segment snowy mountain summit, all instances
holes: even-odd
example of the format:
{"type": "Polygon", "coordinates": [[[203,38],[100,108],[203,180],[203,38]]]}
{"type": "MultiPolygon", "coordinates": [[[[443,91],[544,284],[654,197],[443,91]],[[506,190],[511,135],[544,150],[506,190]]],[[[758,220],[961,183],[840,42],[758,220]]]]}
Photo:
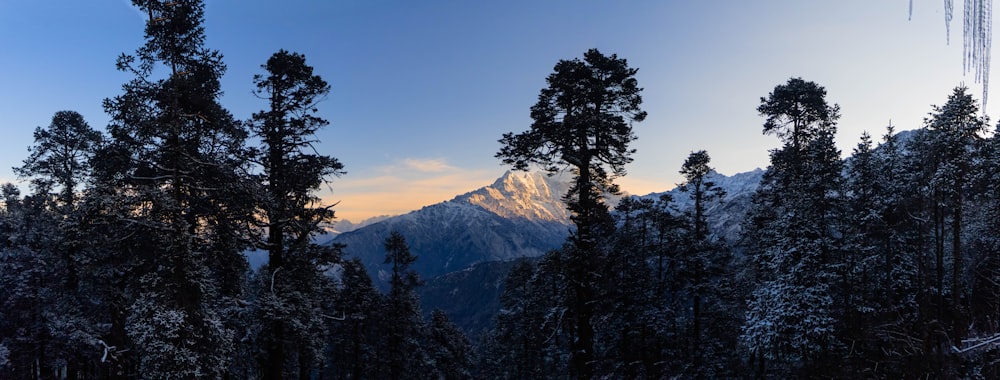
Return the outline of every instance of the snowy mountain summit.
{"type": "Polygon", "coordinates": [[[472,204],[505,218],[520,218],[536,221],[549,221],[570,224],[569,214],[561,198],[569,190],[569,177],[565,174],[550,176],[544,173],[532,172],[516,172],[508,171],[491,185],[456,197],[452,201],[472,204]]]}

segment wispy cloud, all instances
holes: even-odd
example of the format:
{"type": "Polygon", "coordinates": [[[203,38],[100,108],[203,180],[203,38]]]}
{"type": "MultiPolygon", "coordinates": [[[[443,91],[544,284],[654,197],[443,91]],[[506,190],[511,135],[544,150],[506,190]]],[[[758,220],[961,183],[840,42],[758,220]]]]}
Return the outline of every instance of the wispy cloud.
{"type": "Polygon", "coordinates": [[[439,173],[457,170],[459,169],[447,163],[446,158],[405,158],[396,161],[389,165],[379,167],[379,171],[383,173],[417,172],[424,173],[439,173]]]}
{"type": "Polygon", "coordinates": [[[397,160],[390,164],[378,167],[375,171],[376,175],[355,177],[348,175],[333,182],[333,193],[322,195],[328,203],[339,202],[335,208],[338,218],[359,221],[372,216],[402,214],[432,204],[448,200],[455,196],[490,184],[500,173],[488,170],[472,170],[450,165],[445,158],[408,158],[397,160]]]}

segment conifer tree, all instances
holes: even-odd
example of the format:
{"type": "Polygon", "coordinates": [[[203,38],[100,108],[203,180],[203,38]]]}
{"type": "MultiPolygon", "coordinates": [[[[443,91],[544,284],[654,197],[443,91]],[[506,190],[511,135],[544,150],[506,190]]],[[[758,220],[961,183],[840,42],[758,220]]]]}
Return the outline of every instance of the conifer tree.
{"type": "MultiPolygon", "coordinates": [[[[284,266],[287,251],[293,250],[309,236],[318,232],[317,224],[332,221],[333,213],[329,207],[321,206],[315,193],[329,177],[344,174],[343,165],[335,158],[315,153],[316,133],[330,123],[317,115],[317,103],[323,100],[330,91],[329,84],[313,72],[313,68],[307,64],[303,55],[280,50],[274,54],[261,67],[267,71],[267,76],[257,74],[254,79],[257,96],[268,101],[269,109],[254,114],[250,125],[254,135],[262,141],[262,147],[253,150],[254,157],[263,170],[261,182],[266,191],[262,207],[266,215],[268,235],[266,246],[269,253],[269,265],[272,269],[284,266]]],[[[290,257],[296,252],[289,252],[290,257]]]]}
{"type": "Polygon", "coordinates": [[[763,132],[777,134],[783,141],[783,147],[771,152],[771,164],[755,197],[745,238],[757,240],[750,252],[761,271],[757,286],[749,303],[741,340],[753,357],[759,376],[765,367],[765,359],[770,360],[789,376],[798,371],[816,371],[824,365],[835,344],[833,275],[832,270],[838,247],[833,220],[838,211],[841,175],[841,161],[833,140],[839,107],[826,104],[826,90],[812,82],[793,77],[785,84],[776,86],[768,98],[762,98],[758,112],[767,117],[763,132]]]}
{"type": "Polygon", "coordinates": [[[706,211],[707,203],[725,196],[725,191],[718,186],[707,177],[713,170],[709,165],[710,157],[706,151],[702,150],[690,153],[679,172],[685,177],[685,182],[679,186],[679,190],[688,193],[693,201],[693,207],[691,219],[692,224],[691,228],[695,240],[705,240],[709,235],[706,211]]]}
{"type": "MultiPolygon", "coordinates": [[[[964,288],[971,296],[967,297],[967,311],[970,321],[968,335],[975,342],[979,342],[1000,336],[1000,327],[992,321],[1000,320],[1000,290],[995,286],[1000,280],[1000,226],[996,222],[1000,216],[1000,159],[1000,141],[996,130],[984,143],[978,155],[981,160],[975,178],[974,193],[970,197],[966,237],[969,257],[967,271],[968,285],[964,288]]],[[[970,352],[970,372],[978,373],[987,378],[1000,376],[1000,366],[997,365],[1000,353],[993,345],[978,352],[970,352]]]]}
{"type": "Polygon", "coordinates": [[[496,325],[480,345],[481,367],[486,378],[494,379],[557,378],[567,375],[569,354],[568,341],[571,334],[565,327],[568,307],[565,300],[568,287],[563,269],[565,253],[561,249],[546,252],[537,264],[524,260],[517,263],[504,282],[501,298],[501,309],[496,318],[496,325]]]}
{"type": "Polygon", "coordinates": [[[930,115],[925,121],[925,127],[917,132],[907,145],[902,206],[906,213],[900,224],[900,232],[905,238],[903,248],[914,257],[915,267],[911,279],[916,295],[910,325],[905,334],[909,343],[921,348],[903,356],[921,371],[943,377],[960,376],[964,364],[955,360],[951,346],[960,349],[961,344],[950,344],[966,340],[969,328],[977,318],[968,312],[969,289],[967,280],[971,266],[967,259],[969,242],[967,238],[969,203],[977,197],[971,192],[982,161],[983,145],[987,119],[979,113],[978,105],[964,87],[957,87],[952,92],[944,106],[934,106],[930,115]]]}
{"type": "Polygon", "coordinates": [[[637,69],[628,67],[626,60],[613,55],[607,56],[592,48],[580,59],[559,61],[547,79],[548,87],[541,91],[538,102],[531,108],[531,116],[534,121],[529,130],[520,134],[506,133],[500,141],[502,146],[496,157],[519,170],[527,170],[532,163],[540,165],[551,174],[569,166],[574,174],[574,183],[564,198],[568,205],[576,230],[572,236],[573,248],[569,251],[566,269],[571,290],[571,330],[572,374],[579,378],[590,378],[593,374],[592,363],[594,356],[593,302],[597,293],[595,274],[600,265],[599,238],[610,220],[607,207],[602,200],[603,192],[618,193],[612,179],[623,175],[634,151],[628,144],[635,139],[631,124],[645,120],[646,112],[641,110],[641,90],[635,77],[637,69]]]}
{"type": "MultiPolygon", "coordinates": [[[[931,178],[931,186],[947,209],[935,214],[935,220],[939,230],[943,234],[945,214],[950,215],[950,237],[951,275],[950,283],[951,307],[958,319],[952,322],[952,339],[957,342],[965,338],[965,331],[968,322],[961,317],[965,314],[962,303],[964,297],[963,274],[965,268],[963,251],[964,205],[968,197],[966,193],[970,178],[975,169],[974,155],[979,149],[982,138],[981,134],[985,133],[988,122],[979,112],[978,104],[967,91],[967,87],[956,87],[943,107],[935,106],[927,125],[933,145],[932,150],[935,170],[931,178]]],[[[938,236],[938,254],[942,255],[945,240],[944,236],[938,236]]]]}
{"type": "Polygon", "coordinates": [[[184,377],[221,378],[233,352],[233,331],[226,326],[226,310],[243,292],[245,230],[253,210],[247,205],[249,187],[244,177],[241,151],[246,132],[218,102],[221,95],[220,80],[225,69],[220,52],[204,47],[204,4],[198,0],[133,0],[134,5],[148,15],[145,31],[145,44],[132,55],[121,55],[116,67],[136,77],[122,86],[123,94],[105,100],[105,110],[109,113],[111,142],[104,149],[98,193],[108,198],[107,205],[115,209],[105,211],[119,227],[108,232],[115,234],[109,241],[117,256],[132,257],[127,276],[127,307],[119,312],[126,337],[116,336],[107,344],[126,349],[134,360],[138,371],[152,378],[184,377]]]}
{"type": "Polygon", "coordinates": [[[539,355],[546,340],[543,330],[545,307],[537,303],[540,291],[533,287],[535,272],[535,266],[526,259],[519,259],[505,278],[500,298],[500,309],[496,317],[495,326],[489,333],[490,341],[481,351],[484,363],[484,372],[492,379],[540,378],[544,376],[543,358],[539,355]]]}
{"type": "Polygon", "coordinates": [[[79,113],[72,111],[59,111],[53,116],[52,123],[46,128],[37,127],[34,133],[34,144],[29,148],[30,154],[22,166],[13,168],[20,178],[30,179],[37,196],[48,198],[50,191],[57,191],[52,211],[58,214],[64,222],[58,236],[53,236],[54,244],[49,248],[58,254],[66,271],[64,279],[66,286],[65,290],[76,294],[80,269],[77,263],[80,247],[79,227],[74,225],[72,215],[76,213],[78,187],[91,177],[91,164],[94,153],[103,142],[101,133],[91,128],[79,113]]]}
{"type": "MultiPolygon", "coordinates": [[[[914,206],[919,187],[923,186],[910,170],[911,153],[907,147],[908,143],[895,133],[894,127],[890,125],[887,129],[882,142],[873,153],[876,159],[876,184],[871,188],[881,189],[882,195],[869,202],[883,211],[873,224],[884,223],[885,232],[880,241],[872,241],[867,244],[875,244],[876,253],[881,259],[877,271],[880,275],[872,292],[883,290],[874,319],[871,323],[875,326],[873,339],[877,340],[878,347],[868,352],[865,359],[869,364],[873,357],[882,358],[880,367],[891,373],[918,376],[926,373],[927,360],[919,359],[913,348],[922,346],[921,337],[925,331],[918,327],[923,304],[929,289],[923,287],[920,280],[922,248],[918,248],[922,243],[921,211],[914,206]]],[[[872,185],[861,183],[860,175],[848,175],[848,188],[853,194],[855,187],[872,185]]],[[[879,237],[876,228],[875,233],[861,236],[862,240],[879,237]]],[[[856,210],[857,199],[853,199],[847,210],[856,210]]],[[[871,219],[871,213],[867,212],[858,215],[871,219]]],[[[867,245],[859,245],[853,249],[865,249],[867,245]]],[[[920,131],[910,132],[919,135],[920,131]]]]}
{"type": "MultiPolygon", "coordinates": [[[[843,255],[838,269],[841,315],[838,322],[843,341],[853,342],[854,347],[845,363],[851,372],[873,371],[868,360],[882,356],[882,343],[875,330],[877,326],[883,325],[888,321],[880,320],[884,310],[889,309],[887,290],[892,288],[889,280],[892,267],[898,265],[896,260],[886,262],[886,257],[893,255],[890,251],[888,215],[890,203],[887,190],[892,187],[885,182],[886,177],[882,171],[887,170],[885,157],[875,150],[871,137],[866,131],[853,150],[845,171],[845,203],[840,230],[844,237],[843,255]]],[[[886,146],[890,151],[894,146],[886,146]]]]}
{"type": "Polygon", "coordinates": [[[597,377],[651,378],[668,376],[681,360],[676,354],[683,351],[682,334],[674,328],[685,318],[680,294],[676,231],[664,230],[664,228],[680,228],[680,223],[664,226],[662,222],[674,220],[665,206],[669,202],[668,198],[654,199],[628,197],[620,201],[613,214],[618,228],[608,244],[608,258],[601,276],[606,279],[602,286],[597,318],[604,321],[597,330],[603,349],[598,351],[597,377]],[[670,234],[665,240],[663,233],[670,234]]]}
{"type": "Polygon", "coordinates": [[[439,379],[452,380],[468,379],[472,377],[473,352],[471,344],[466,336],[455,324],[451,322],[443,311],[436,309],[431,313],[425,344],[427,348],[429,358],[432,362],[433,376],[439,379]]]}
{"type": "Polygon", "coordinates": [[[343,165],[335,158],[314,153],[315,133],[329,122],[316,115],[317,105],[329,92],[330,86],[307,65],[303,55],[282,50],[272,55],[262,67],[268,75],[255,75],[256,95],[268,101],[269,109],[255,113],[249,125],[263,146],[251,151],[253,159],[259,164],[263,173],[258,176],[261,197],[259,201],[264,219],[260,224],[268,233],[263,246],[268,252],[268,264],[262,275],[271,278],[270,291],[261,292],[259,310],[262,326],[260,341],[264,344],[261,365],[265,379],[289,378],[288,367],[298,367],[298,377],[308,377],[321,355],[323,340],[312,333],[323,326],[321,305],[328,284],[323,271],[339,259],[340,249],[338,245],[320,246],[313,243],[313,239],[335,217],[330,205],[325,207],[315,193],[330,176],[344,174],[343,165]],[[295,363],[286,363],[287,357],[299,357],[295,363]]]}
{"type": "Polygon", "coordinates": [[[702,150],[691,153],[685,161],[680,171],[686,181],[678,187],[683,192],[687,192],[693,201],[693,208],[688,214],[688,235],[685,243],[684,262],[687,286],[691,299],[691,309],[690,356],[692,371],[697,378],[712,372],[703,367],[703,357],[706,351],[703,337],[704,331],[703,298],[711,298],[713,288],[710,284],[718,276],[722,275],[721,270],[725,263],[724,251],[720,245],[712,241],[706,215],[709,202],[715,201],[725,197],[725,191],[707,178],[714,170],[709,166],[710,157],[706,151],[702,150]]]}
{"type": "Polygon", "coordinates": [[[350,379],[379,378],[386,376],[382,370],[380,361],[385,357],[382,336],[382,312],[385,308],[383,297],[375,288],[360,259],[354,258],[343,262],[340,282],[335,301],[334,316],[340,318],[330,320],[330,349],[327,361],[329,372],[336,378],[350,379]]]}
{"type": "Polygon", "coordinates": [[[46,128],[37,127],[34,133],[34,145],[29,148],[30,156],[24,160],[23,166],[14,168],[15,173],[24,178],[30,178],[37,192],[48,192],[53,186],[58,186],[58,201],[63,205],[72,205],[76,200],[75,193],[80,185],[90,176],[90,164],[93,153],[102,142],[104,136],[89,126],[80,114],[74,111],[59,111],[53,116],[51,124],[46,128]]]}
{"type": "Polygon", "coordinates": [[[53,116],[52,123],[46,128],[36,127],[34,144],[28,148],[30,153],[23,166],[13,168],[18,176],[31,181],[34,193],[23,201],[18,223],[29,229],[20,234],[36,236],[20,243],[22,252],[31,252],[40,267],[32,269],[43,276],[37,280],[41,288],[32,291],[45,296],[35,308],[41,308],[47,337],[37,343],[47,345],[44,351],[52,361],[48,362],[43,357],[38,360],[39,372],[50,372],[64,365],[67,376],[77,376],[81,368],[93,361],[93,357],[87,358],[86,354],[96,344],[97,320],[93,319],[93,304],[81,301],[90,295],[81,291],[88,282],[90,274],[86,267],[89,261],[85,255],[86,237],[82,235],[78,196],[79,186],[90,178],[91,157],[102,140],[102,135],[89,127],[80,114],[72,111],[60,111],[53,116]]]}
{"type": "Polygon", "coordinates": [[[3,211],[0,215],[0,232],[4,237],[0,254],[0,319],[1,342],[13,352],[9,355],[10,371],[2,374],[11,378],[34,378],[55,376],[56,360],[61,359],[55,349],[58,345],[53,328],[60,316],[54,314],[61,298],[59,293],[63,287],[49,285],[61,282],[57,275],[58,271],[46,263],[55,259],[47,249],[52,245],[47,242],[46,235],[53,232],[54,220],[45,208],[47,202],[44,196],[22,197],[17,187],[10,183],[2,185],[3,211]]]}
{"type": "Polygon", "coordinates": [[[389,293],[386,297],[382,330],[386,346],[386,355],[382,362],[388,367],[387,377],[394,379],[415,378],[429,369],[425,366],[425,353],[420,343],[423,326],[418,297],[415,291],[416,287],[422,285],[419,277],[410,267],[418,258],[410,252],[405,239],[400,233],[393,231],[384,243],[386,254],[384,263],[392,266],[389,293]]]}

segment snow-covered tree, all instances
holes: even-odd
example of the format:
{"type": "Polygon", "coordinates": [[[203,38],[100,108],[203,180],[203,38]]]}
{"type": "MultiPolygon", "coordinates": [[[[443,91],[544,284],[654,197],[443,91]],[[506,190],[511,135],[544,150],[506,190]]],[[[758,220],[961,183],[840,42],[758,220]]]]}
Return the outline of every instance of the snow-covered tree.
{"type": "Polygon", "coordinates": [[[934,106],[922,129],[912,137],[906,147],[899,206],[904,212],[898,227],[903,254],[910,254],[915,267],[909,276],[915,296],[908,326],[897,332],[896,336],[904,336],[911,349],[900,357],[922,371],[944,377],[961,375],[963,366],[949,352],[968,336],[969,328],[979,317],[969,313],[969,279],[972,263],[968,261],[969,239],[968,213],[978,211],[970,203],[979,191],[974,185],[982,164],[984,137],[987,121],[979,112],[978,105],[964,86],[953,90],[944,106],[934,106]]]}
{"type": "Polygon", "coordinates": [[[204,3],[197,0],[134,0],[133,5],[149,15],[145,30],[145,44],[132,55],[120,55],[116,67],[136,77],[122,85],[122,94],[103,102],[110,117],[110,143],[102,149],[97,193],[106,198],[104,216],[117,225],[106,242],[117,256],[132,257],[132,265],[124,267],[128,307],[121,316],[126,337],[119,336],[107,344],[127,349],[143,375],[155,378],[221,378],[233,351],[233,332],[226,325],[226,306],[242,296],[247,265],[242,252],[246,246],[245,231],[252,212],[243,167],[242,146],[247,133],[220,104],[220,80],[225,68],[220,53],[204,47],[204,3]]]}
{"type": "Polygon", "coordinates": [[[892,308],[889,295],[891,274],[897,265],[902,264],[892,250],[889,219],[891,197],[888,192],[893,186],[887,181],[892,178],[890,165],[886,161],[898,159],[888,157],[897,155],[891,141],[884,147],[883,152],[876,151],[870,136],[866,131],[853,150],[845,169],[845,205],[838,230],[844,235],[842,251],[837,268],[839,308],[838,328],[841,341],[852,342],[853,347],[845,363],[845,370],[857,373],[876,370],[870,365],[872,358],[882,358],[883,341],[876,332],[876,328],[887,324],[886,311],[892,308]]]}
{"type": "Polygon", "coordinates": [[[402,234],[393,231],[386,240],[384,246],[386,251],[385,264],[391,264],[390,290],[385,300],[382,331],[386,346],[385,357],[381,361],[384,366],[388,367],[388,377],[393,379],[414,378],[428,369],[426,353],[421,345],[421,337],[424,326],[420,313],[419,299],[414,289],[422,284],[417,274],[409,267],[418,259],[410,251],[402,234]]]}
{"type": "Polygon", "coordinates": [[[468,338],[455,324],[451,322],[443,311],[437,309],[431,312],[424,344],[428,352],[429,359],[433,362],[431,376],[439,379],[450,380],[468,379],[472,377],[473,359],[472,347],[468,338]]]}
{"type": "Polygon", "coordinates": [[[515,263],[505,279],[500,297],[500,309],[497,315],[494,328],[490,331],[488,344],[481,344],[481,358],[485,361],[482,365],[483,371],[490,378],[500,379],[533,378],[543,377],[543,358],[540,354],[546,341],[542,328],[546,311],[544,306],[536,303],[539,299],[533,286],[533,278],[535,274],[535,266],[525,258],[515,263]]]}
{"type": "MultiPolygon", "coordinates": [[[[980,163],[973,188],[977,191],[969,196],[973,198],[969,205],[966,238],[969,258],[967,272],[968,312],[970,321],[968,335],[973,343],[968,346],[1000,336],[1000,289],[996,286],[1000,281],[1000,226],[997,222],[1000,218],[1000,140],[996,131],[984,143],[979,155],[980,163]]],[[[1000,376],[1000,347],[995,344],[970,352],[970,366],[983,377],[988,378],[1000,376]]]]}
{"type": "Polygon", "coordinates": [[[614,211],[617,230],[601,248],[605,252],[605,264],[600,273],[602,281],[596,310],[598,344],[596,374],[600,377],[622,377],[627,378],[660,377],[671,372],[679,358],[682,344],[685,313],[681,294],[680,260],[677,249],[679,222],[668,210],[669,196],[658,200],[628,197],[621,200],[614,211]]]}
{"type": "Polygon", "coordinates": [[[826,102],[826,90],[819,85],[793,77],[785,84],[776,86],[767,98],[762,98],[758,111],[766,118],[764,133],[774,133],[783,140],[783,147],[771,152],[771,164],[756,197],[744,239],[757,240],[749,248],[761,271],[757,286],[749,303],[741,340],[759,367],[763,368],[765,358],[776,364],[777,370],[815,370],[821,366],[836,344],[834,325],[836,316],[834,312],[833,265],[838,254],[838,240],[834,221],[840,203],[841,159],[833,141],[839,108],[826,102]]]}
{"type": "MultiPolygon", "coordinates": [[[[31,352],[33,365],[39,373],[53,373],[61,370],[72,376],[77,376],[81,368],[93,364],[93,349],[98,331],[93,314],[93,305],[84,299],[90,295],[82,291],[90,276],[86,268],[88,259],[84,254],[85,238],[81,232],[77,193],[79,186],[90,178],[90,158],[101,140],[100,133],[90,128],[78,113],[71,111],[56,112],[48,128],[36,128],[34,145],[29,147],[30,154],[23,166],[14,168],[19,177],[31,180],[34,193],[18,201],[12,188],[7,199],[7,224],[12,230],[8,231],[7,264],[20,263],[9,268],[19,267],[18,272],[5,275],[12,281],[9,302],[18,303],[30,294],[34,305],[30,309],[10,309],[11,313],[30,312],[33,328],[23,324],[17,329],[35,337],[28,338],[35,343],[35,349],[27,351],[17,347],[15,361],[25,360],[24,353],[31,352]]],[[[9,320],[16,325],[18,319],[11,314],[9,320]]]]}
{"type": "MultiPolygon", "coordinates": [[[[968,197],[966,191],[970,177],[975,170],[974,154],[978,149],[988,124],[986,118],[979,114],[978,104],[967,91],[967,87],[956,87],[943,107],[934,107],[927,124],[931,145],[928,153],[932,153],[931,162],[935,169],[930,179],[930,184],[935,194],[939,196],[938,202],[948,209],[935,214],[935,220],[940,232],[944,233],[945,214],[950,215],[950,223],[951,285],[951,308],[962,308],[964,260],[962,240],[965,202],[968,197]]],[[[952,340],[959,341],[964,338],[967,321],[959,319],[953,322],[952,340]]],[[[938,236],[938,254],[943,256],[944,236],[938,236]]],[[[959,310],[955,315],[963,315],[963,311],[959,310]]]]}
{"type": "Polygon", "coordinates": [[[333,377],[347,379],[379,378],[386,376],[380,362],[384,358],[385,352],[381,328],[383,324],[382,319],[385,306],[382,295],[376,290],[360,259],[355,258],[343,262],[338,289],[336,293],[333,313],[335,318],[328,320],[330,332],[329,336],[330,342],[326,365],[333,377]]]}
{"type": "Polygon", "coordinates": [[[697,377],[710,377],[717,376],[716,362],[725,357],[724,353],[716,353],[722,343],[719,339],[725,335],[718,331],[706,331],[705,325],[710,323],[716,327],[725,325],[717,321],[707,320],[709,315],[722,320],[727,319],[717,315],[719,308],[724,306],[723,287],[723,277],[727,275],[729,262],[728,250],[723,242],[719,241],[710,231],[707,218],[709,206],[725,198],[726,192],[707,177],[714,171],[709,165],[710,157],[705,150],[692,152],[684,162],[680,171],[685,180],[679,187],[681,191],[687,193],[693,202],[692,209],[686,212],[686,232],[683,237],[681,260],[685,291],[690,299],[691,310],[689,336],[690,373],[697,377]]]}
{"type": "Polygon", "coordinates": [[[272,55],[262,67],[268,74],[255,75],[256,95],[268,101],[268,108],[255,114],[249,125],[255,137],[261,141],[261,147],[250,150],[253,158],[263,172],[258,176],[260,191],[261,226],[268,232],[262,247],[268,251],[268,263],[260,275],[272,280],[258,283],[270,287],[258,299],[262,329],[258,341],[262,343],[261,367],[265,379],[290,378],[289,367],[298,368],[298,377],[308,377],[321,355],[324,343],[321,334],[315,334],[324,327],[322,304],[329,287],[324,271],[339,259],[341,247],[337,245],[321,246],[315,244],[313,239],[335,217],[331,207],[322,205],[316,193],[328,177],[343,174],[343,165],[334,158],[314,153],[315,133],[329,122],[315,115],[317,104],[330,91],[330,86],[307,65],[303,55],[281,50],[272,55]],[[297,361],[287,362],[289,357],[298,357],[297,361]]]}

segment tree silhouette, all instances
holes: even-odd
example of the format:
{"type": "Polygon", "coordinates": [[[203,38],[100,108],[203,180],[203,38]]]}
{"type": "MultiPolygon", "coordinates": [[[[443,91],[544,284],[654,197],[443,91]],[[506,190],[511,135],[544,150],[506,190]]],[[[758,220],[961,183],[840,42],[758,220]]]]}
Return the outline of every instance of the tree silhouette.
{"type": "Polygon", "coordinates": [[[572,371],[578,378],[590,378],[592,373],[591,363],[594,351],[594,331],[591,322],[597,270],[599,254],[596,250],[597,230],[610,221],[607,207],[603,201],[602,192],[618,193],[618,187],[611,182],[614,178],[625,174],[625,164],[631,162],[634,150],[628,147],[635,138],[631,123],[644,121],[647,113],[640,108],[642,100],[635,75],[638,69],[628,67],[626,60],[613,55],[605,56],[595,48],[584,53],[584,59],[560,60],[547,79],[548,87],[541,90],[538,101],[531,109],[531,116],[534,121],[529,130],[520,134],[506,133],[500,141],[503,146],[495,156],[516,169],[526,171],[531,164],[539,164],[548,172],[555,173],[568,166],[574,175],[574,184],[565,196],[576,230],[566,269],[572,291],[573,339],[571,343],[572,371]]]}

